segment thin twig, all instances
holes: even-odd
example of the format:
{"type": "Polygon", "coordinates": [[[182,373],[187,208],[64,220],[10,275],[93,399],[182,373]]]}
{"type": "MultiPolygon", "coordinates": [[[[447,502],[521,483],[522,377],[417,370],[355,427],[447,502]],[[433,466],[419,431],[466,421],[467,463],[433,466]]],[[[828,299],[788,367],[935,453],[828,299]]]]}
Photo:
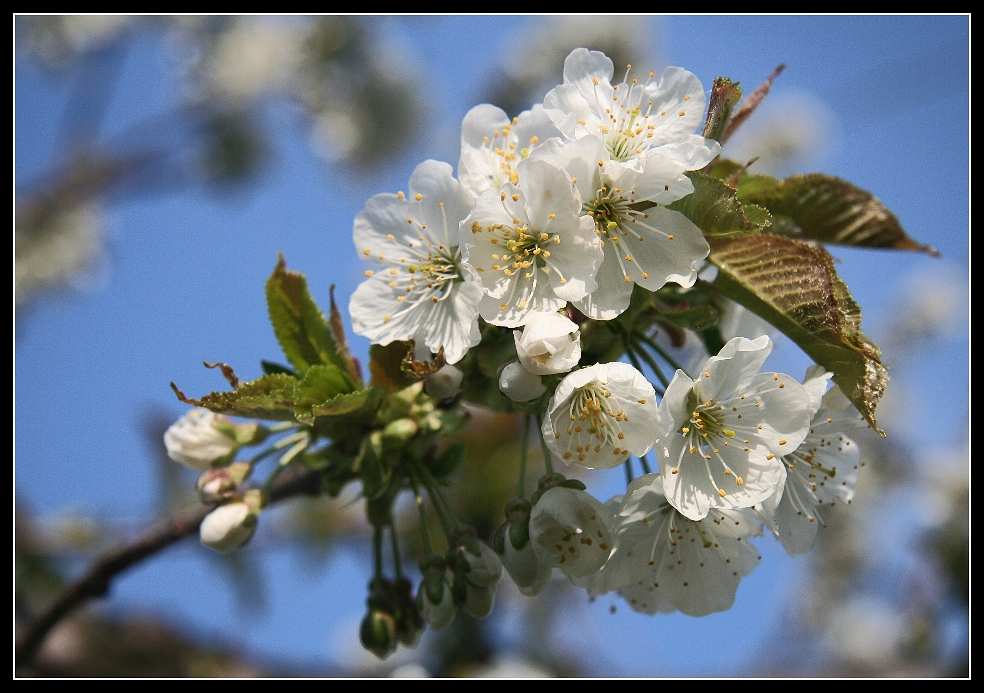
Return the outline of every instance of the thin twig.
{"type": "MultiPolygon", "coordinates": [[[[203,519],[217,505],[209,504],[179,513],[148,531],[140,538],[131,543],[107,552],[79,579],[67,585],[45,610],[26,628],[16,645],[15,662],[17,667],[30,665],[51,629],[71,612],[90,599],[106,595],[115,577],[130,567],[155,554],[180,540],[196,533],[203,519]]],[[[270,503],[301,495],[317,494],[320,490],[320,479],[317,472],[300,467],[282,475],[270,491],[270,503]]]]}

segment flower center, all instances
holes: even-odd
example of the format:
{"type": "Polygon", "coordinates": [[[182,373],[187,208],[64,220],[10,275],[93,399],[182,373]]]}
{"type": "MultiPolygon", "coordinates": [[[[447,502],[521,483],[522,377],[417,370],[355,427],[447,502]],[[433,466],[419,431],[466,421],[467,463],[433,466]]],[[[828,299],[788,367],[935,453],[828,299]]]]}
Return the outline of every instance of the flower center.
{"type": "MultiPolygon", "coordinates": [[[[622,422],[629,420],[623,409],[610,404],[611,392],[601,386],[590,384],[577,390],[572,397],[568,413],[569,420],[566,432],[569,437],[568,450],[562,455],[566,461],[575,458],[581,463],[591,451],[599,454],[605,446],[614,446],[614,455],[623,454],[627,451],[620,449],[620,441],[625,438],[621,426],[622,422]]],[[[559,422],[555,424],[557,438],[561,436],[559,422]]]]}
{"type": "Polygon", "coordinates": [[[495,172],[489,176],[492,189],[499,189],[506,181],[518,186],[519,178],[516,167],[519,162],[528,156],[531,148],[537,144],[538,138],[534,136],[530,138],[528,147],[520,147],[516,136],[512,134],[512,128],[516,123],[516,117],[512,122],[499,130],[494,130],[491,138],[486,135],[483,145],[486,152],[485,156],[491,162],[495,172]]]}

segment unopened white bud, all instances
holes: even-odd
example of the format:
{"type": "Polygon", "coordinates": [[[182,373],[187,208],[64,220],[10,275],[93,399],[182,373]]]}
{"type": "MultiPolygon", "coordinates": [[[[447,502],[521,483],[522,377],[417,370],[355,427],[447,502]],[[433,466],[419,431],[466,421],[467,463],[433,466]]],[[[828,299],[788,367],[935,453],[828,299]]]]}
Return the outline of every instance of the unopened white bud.
{"type": "Polygon", "coordinates": [[[257,522],[257,512],[249,503],[240,501],[230,503],[220,506],[208,514],[204,519],[200,527],[200,538],[201,544],[221,553],[228,553],[245,545],[252,538],[257,522]]]}
{"type": "Polygon", "coordinates": [[[425,382],[424,387],[425,392],[436,399],[441,400],[452,398],[461,392],[461,386],[463,379],[463,372],[455,366],[446,363],[440,370],[429,376],[425,382]]]}
{"type": "Polygon", "coordinates": [[[168,454],[171,459],[197,471],[203,472],[209,469],[214,463],[232,455],[240,447],[235,438],[223,430],[228,425],[232,425],[228,419],[203,408],[197,408],[184,415],[165,432],[164,441],[168,454]]]}
{"type": "Polygon", "coordinates": [[[558,313],[544,313],[527,322],[522,332],[518,330],[514,331],[514,338],[518,357],[523,366],[532,373],[539,375],[545,375],[568,372],[578,364],[581,356],[580,332],[576,323],[558,313]]]}
{"type": "Polygon", "coordinates": [[[438,631],[445,629],[453,622],[457,612],[457,607],[454,603],[451,585],[444,578],[439,578],[435,584],[429,589],[426,580],[421,582],[416,598],[417,606],[421,616],[431,629],[438,631]],[[429,599],[429,592],[440,591],[440,599],[436,604],[429,599]]]}
{"type": "Polygon", "coordinates": [[[499,381],[499,388],[505,395],[514,401],[523,402],[531,401],[536,399],[546,392],[546,388],[542,383],[541,377],[528,371],[519,361],[515,361],[506,365],[501,371],[499,381]]]}
{"type": "Polygon", "coordinates": [[[493,587],[501,580],[503,568],[500,558],[490,546],[480,540],[472,540],[468,545],[459,547],[460,555],[465,559],[469,568],[465,575],[465,579],[474,586],[481,587],[493,587]],[[480,555],[474,555],[473,550],[477,550],[480,555]]]}
{"type": "Polygon", "coordinates": [[[515,549],[508,536],[504,543],[504,552],[501,558],[504,567],[521,592],[526,596],[534,596],[538,594],[546,587],[552,575],[552,567],[537,557],[532,541],[527,541],[520,550],[515,549]]]}

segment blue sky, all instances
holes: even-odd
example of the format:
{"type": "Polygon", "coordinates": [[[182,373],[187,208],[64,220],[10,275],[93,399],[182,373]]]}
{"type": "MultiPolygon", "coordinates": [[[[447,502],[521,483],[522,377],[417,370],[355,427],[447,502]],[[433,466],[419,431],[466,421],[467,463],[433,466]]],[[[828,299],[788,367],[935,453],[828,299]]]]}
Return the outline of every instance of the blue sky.
{"type": "MultiPolygon", "coordinates": [[[[219,374],[201,367],[202,360],[232,363],[242,378],[259,375],[259,359],[282,360],[266,316],[263,284],[282,251],[290,268],[306,273],[315,298],[326,307],[330,283],[343,307],[364,275],[351,242],[352,220],[372,193],[404,189],[411,170],[425,158],[457,163],[460,122],[518,40],[536,40],[543,18],[523,16],[376,18],[393,51],[429,106],[424,136],[371,180],[330,168],[313,154],[299,118],[287,108],[271,108],[267,116],[280,135],[274,164],[251,194],[211,195],[196,189],[109,205],[106,220],[110,235],[105,269],[84,291],[53,295],[15,322],[15,480],[17,498],[45,518],[84,514],[134,533],[153,515],[159,483],[139,427],[142,415],[158,407],[177,418],[185,409],[167,387],[172,379],[189,395],[223,388],[219,374]]],[[[932,292],[935,280],[951,280],[966,293],[969,256],[969,16],[652,16],[640,20],[651,50],[646,70],[677,64],[697,74],[706,88],[721,74],[754,89],[779,63],[787,64],[764,107],[806,105],[816,118],[820,144],[796,172],[823,171],[869,190],[894,211],[911,237],[939,249],[940,259],[914,253],[833,248],[839,272],[863,310],[865,332],[884,346],[910,284],[932,292]]],[[[348,656],[336,643],[355,640],[364,602],[368,546],[343,550],[330,565],[310,566],[297,552],[276,548],[276,536],[262,528],[246,557],[262,564],[268,604],[260,613],[242,613],[221,567],[196,542],[187,541],[121,577],[102,608],[158,614],[204,638],[243,648],[250,654],[307,665],[348,656]]],[[[790,559],[769,536],[758,542],[764,564],[741,584],[733,610],[700,619],[678,616],[643,617],[623,607],[611,616],[607,599],[590,605],[582,597],[559,641],[603,676],[668,676],[738,675],[763,649],[792,601],[805,558],[790,559]]],[[[882,426],[903,444],[918,449],[966,439],[970,329],[961,315],[955,328],[926,349],[898,347],[884,355],[899,389],[882,426]]],[[[15,66],[15,170],[20,184],[56,163],[64,90],[57,81],[22,63],[15,66]]],[[[107,136],[173,103],[180,97],[173,53],[160,41],[145,38],[128,54],[104,123],[107,136]]],[[[793,345],[779,341],[770,366],[801,377],[808,361],[793,345]]],[[[368,340],[352,336],[352,349],[365,357],[368,340]]]]}

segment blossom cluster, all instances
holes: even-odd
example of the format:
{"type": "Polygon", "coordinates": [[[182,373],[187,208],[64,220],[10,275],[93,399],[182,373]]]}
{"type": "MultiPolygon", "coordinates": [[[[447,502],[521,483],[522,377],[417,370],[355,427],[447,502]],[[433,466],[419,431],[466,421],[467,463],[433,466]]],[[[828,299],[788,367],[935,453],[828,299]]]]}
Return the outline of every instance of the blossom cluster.
{"type": "MultiPolygon", "coordinates": [[[[481,619],[492,610],[497,583],[506,572],[524,595],[536,595],[558,574],[595,595],[614,593],[642,613],[679,611],[697,617],[731,607],[740,581],[760,561],[751,539],[770,531],[791,555],[812,549],[822,507],[851,501],[861,461],[857,445],[846,435],[864,420],[824,367],[812,366],[803,380],[762,369],[773,347],[770,336],[746,329],[733,336],[721,319],[715,343],[677,325],[679,344],[700,343],[701,355],[682,368],[657,340],[653,324],[635,318],[667,297],[694,296],[707,287],[710,246],[702,230],[674,204],[693,194],[695,175],[719,158],[720,143],[699,133],[708,98],[697,76],[677,67],[614,83],[614,65],[604,54],[579,47],[564,62],[564,83],[547,92],[543,102],[511,119],[495,105],[478,105],[464,117],[457,173],[450,164],[428,159],[414,168],[407,191],[372,196],[354,221],[353,240],[359,256],[373,265],[349,302],[352,328],[373,343],[368,386],[345,345],[334,303],[330,328],[291,277],[288,328],[277,333],[296,372],[280,368],[241,389],[243,409],[283,421],[268,429],[241,425],[199,408],[170,428],[164,439],[171,458],[202,473],[198,488],[204,502],[217,504],[201,526],[202,543],[220,552],[237,549],[251,539],[274,478],[296,458],[333,487],[359,478],[374,536],[376,564],[361,633],[364,646],[382,657],[416,640],[425,624],[436,630],[449,627],[459,610],[481,619]],[[466,417],[461,403],[486,403],[526,414],[519,490],[490,546],[459,520],[443,492],[457,463],[453,446],[440,453],[439,437],[456,434],[466,417]],[[403,490],[415,494],[424,548],[416,597],[401,565],[391,504],[403,490]],[[630,480],[624,493],[602,502],[583,483],[553,471],[555,458],[571,468],[606,469],[624,466],[630,480]],[[529,425],[538,420],[545,470],[534,493],[525,493],[529,425]],[[450,548],[442,557],[429,539],[422,490],[430,497],[450,548]],[[276,452],[281,460],[262,490],[243,486],[257,461],[276,452]],[[393,532],[395,579],[383,575],[383,531],[393,532]],[[270,434],[286,435],[248,460],[233,461],[241,447],[260,443],[270,434]],[[599,348],[600,325],[616,341],[599,348]],[[675,371],[665,377],[658,359],[675,371]],[[648,380],[642,361],[660,383],[648,380]]],[[[268,301],[286,275],[280,266],[268,286],[268,301]]],[[[207,400],[222,407],[237,399],[223,395],[207,400]]]]}

